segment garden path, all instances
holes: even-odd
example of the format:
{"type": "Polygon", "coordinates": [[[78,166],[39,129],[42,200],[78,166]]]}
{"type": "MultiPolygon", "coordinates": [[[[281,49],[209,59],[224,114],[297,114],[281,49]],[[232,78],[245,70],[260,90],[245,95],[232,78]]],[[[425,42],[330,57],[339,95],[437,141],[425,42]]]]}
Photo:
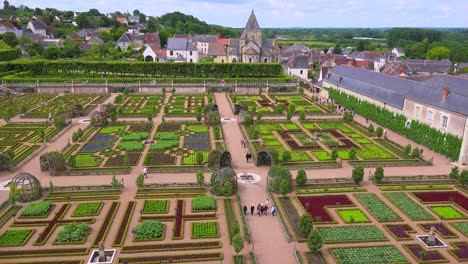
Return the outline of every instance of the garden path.
{"type": "MultiPolygon", "coordinates": [[[[247,222],[250,229],[252,243],[249,249],[254,252],[259,263],[294,263],[293,244],[289,243],[282,232],[282,227],[277,217],[272,217],[270,211],[268,216],[247,215],[247,222]]],[[[255,184],[246,184],[238,183],[239,193],[243,205],[245,204],[249,209],[251,204],[257,205],[259,203],[264,203],[268,196],[266,189],[266,178],[268,167],[255,167],[252,162],[246,163],[245,156],[248,150],[241,146],[242,135],[238,123],[234,121],[229,122],[222,122],[226,145],[232,156],[232,166],[235,171],[239,173],[246,172],[256,173],[262,177],[261,181],[255,184]]],[[[218,106],[221,118],[234,116],[226,96],[224,93],[215,93],[215,99],[218,106]]]]}

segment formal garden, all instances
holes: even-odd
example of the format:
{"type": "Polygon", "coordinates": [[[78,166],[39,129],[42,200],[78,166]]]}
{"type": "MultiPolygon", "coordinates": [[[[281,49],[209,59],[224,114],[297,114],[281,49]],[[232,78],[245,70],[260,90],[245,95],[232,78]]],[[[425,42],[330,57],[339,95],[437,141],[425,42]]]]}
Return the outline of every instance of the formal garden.
{"type": "Polygon", "coordinates": [[[114,100],[114,104],[116,104],[119,116],[126,117],[141,117],[154,116],[160,111],[161,107],[164,102],[164,97],[160,95],[129,94],[123,94],[117,95],[114,100]]]}
{"type": "Polygon", "coordinates": [[[34,259],[34,263],[82,263],[87,260],[89,252],[99,247],[101,241],[107,247],[118,248],[120,252],[114,263],[155,263],[220,261],[224,259],[223,250],[230,250],[230,242],[240,232],[235,199],[211,196],[207,187],[151,185],[145,185],[138,189],[133,199],[129,200],[121,198],[123,187],[118,183],[114,185],[62,187],[49,186],[42,200],[22,205],[15,204],[1,213],[0,220],[0,259],[7,262],[29,262],[34,259]],[[32,249],[26,250],[20,249],[21,245],[32,249]],[[228,227],[228,223],[232,223],[233,228],[228,227]]]}
{"type": "Polygon", "coordinates": [[[286,121],[256,121],[255,126],[249,125],[250,120],[241,128],[250,144],[252,153],[256,153],[257,164],[278,164],[297,166],[328,167],[336,167],[341,165],[335,160],[345,161],[354,166],[408,166],[429,165],[428,161],[423,160],[419,150],[402,146],[382,136],[384,132],[381,127],[375,128],[366,128],[354,122],[348,122],[337,119],[328,120],[308,120],[296,122],[286,121]]]}
{"type": "MultiPolygon", "coordinates": [[[[449,178],[436,176],[429,180],[429,176],[403,177],[407,180],[396,184],[391,178],[375,180],[373,185],[365,187],[359,185],[360,179],[356,181],[354,176],[347,181],[343,178],[333,179],[316,179],[304,181],[299,176],[296,180],[297,188],[292,194],[284,196],[291,190],[280,185],[276,191],[274,185],[270,186],[275,201],[280,212],[280,218],[283,222],[286,235],[299,242],[306,242],[311,252],[306,251],[303,255],[298,254],[298,258],[309,263],[325,263],[324,252],[320,253],[315,249],[322,244],[331,255],[336,263],[376,263],[372,260],[378,257],[379,263],[448,263],[449,255],[460,263],[468,261],[467,247],[468,229],[468,198],[466,188],[453,184],[449,178]],[[428,249],[416,236],[430,234],[431,228],[438,239],[443,240],[449,247],[445,247],[428,249]],[[395,246],[393,241],[403,241],[402,246],[395,246]],[[422,178],[427,184],[421,183],[422,178]],[[359,246],[352,245],[360,242],[359,246]]],[[[269,175],[275,174],[271,168],[269,175]]]]}

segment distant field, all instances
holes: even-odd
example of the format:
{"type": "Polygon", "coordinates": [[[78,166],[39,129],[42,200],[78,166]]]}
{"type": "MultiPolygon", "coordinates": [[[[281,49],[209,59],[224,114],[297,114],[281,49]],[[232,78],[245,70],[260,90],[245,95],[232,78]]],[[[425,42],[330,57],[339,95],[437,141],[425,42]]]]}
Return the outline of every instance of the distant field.
{"type": "Polygon", "coordinates": [[[307,46],[311,49],[317,48],[321,49],[325,48],[329,48],[335,46],[335,43],[318,41],[312,40],[278,40],[275,42],[279,45],[293,45],[299,43],[303,44],[307,46]]]}

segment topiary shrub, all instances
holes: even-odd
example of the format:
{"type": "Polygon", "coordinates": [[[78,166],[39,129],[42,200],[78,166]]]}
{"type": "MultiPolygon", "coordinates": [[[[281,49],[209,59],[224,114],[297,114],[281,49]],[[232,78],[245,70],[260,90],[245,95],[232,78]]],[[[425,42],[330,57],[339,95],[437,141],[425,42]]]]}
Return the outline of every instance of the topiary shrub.
{"type": "Polygon", "coordinates": [[[273,165],[270,169],[268,173],[268,186],[269,190],[275,193],[280,194],[286,194],[291,192],[292,190],[292,178],[290,172],[286,169],[278,165],[273,165]]]}
{"type": "Polygon", "coordinates": [[[301,186],[305,185],[305,184],[307,181],[307,177],[306,173],[304,169],[299,169],[296,176],[296,182],[297,186],[301,186]]]}
{"type": "Polygon", "coordinates": [[[237,175],[234,170],[228,167],[225,167],[214,172],[211,177],[210,182],[210,190],[213,195],[222,196],[231,196],[237,192],[237,175]]]}

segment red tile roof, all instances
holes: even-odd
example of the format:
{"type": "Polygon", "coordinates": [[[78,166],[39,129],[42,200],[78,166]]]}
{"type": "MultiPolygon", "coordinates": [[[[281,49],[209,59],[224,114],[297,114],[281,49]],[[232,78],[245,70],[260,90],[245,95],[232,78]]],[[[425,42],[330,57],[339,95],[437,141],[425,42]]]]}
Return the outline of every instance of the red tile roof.
{"type": "Polygon", "coordinates": [[[0,24],[1,24],[7,28],[12,29],[17,29],[17,27],[11,22],[1,22],[0,24]]]}

